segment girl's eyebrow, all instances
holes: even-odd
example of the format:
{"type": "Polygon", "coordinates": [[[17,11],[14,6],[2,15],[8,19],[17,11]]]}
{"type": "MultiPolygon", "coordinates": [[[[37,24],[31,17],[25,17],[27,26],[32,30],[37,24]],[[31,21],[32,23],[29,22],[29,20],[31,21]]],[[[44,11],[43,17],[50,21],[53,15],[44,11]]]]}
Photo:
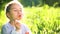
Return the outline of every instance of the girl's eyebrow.
{"type": "MultiPolygon", "coordinates": [[[[17,9],[15,8],[10,8],[13,9],[17,9]]],[[[18,8],[21,9],[23,8],[18,8]]]]}

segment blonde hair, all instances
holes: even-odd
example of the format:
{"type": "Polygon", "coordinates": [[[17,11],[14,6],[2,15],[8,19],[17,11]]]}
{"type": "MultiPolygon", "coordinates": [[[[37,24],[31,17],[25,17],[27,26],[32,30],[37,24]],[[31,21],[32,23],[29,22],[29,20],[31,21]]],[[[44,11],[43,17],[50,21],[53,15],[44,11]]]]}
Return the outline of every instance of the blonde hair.
{"type": "Polygon", "coordinates": [[[12,1],[8,3],[5,7],[5,11],[6,13],[9,12],[10,9],[12,4],[14,3],[19,4],[22,9],[23,12],[23,7],[21,3],[20,2],[16,0],[17,1],[12,1]]]}

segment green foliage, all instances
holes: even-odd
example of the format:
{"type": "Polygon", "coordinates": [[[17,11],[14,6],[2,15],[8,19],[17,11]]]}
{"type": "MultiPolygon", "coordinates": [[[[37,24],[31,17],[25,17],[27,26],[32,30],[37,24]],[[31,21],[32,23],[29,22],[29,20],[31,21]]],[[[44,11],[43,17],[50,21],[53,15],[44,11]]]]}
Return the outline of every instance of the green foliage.
{"type": "MultiPolygon", "coordinates": [[[[58,34],[60,31],[60,8],[48,7],[50,6],[46,5],[42,7],[35,7],[29,8],[31,7],[23,8],[25,9],[24,12],[24,16],[22,20],[22,22],[26,23],[27,26],[31,29],[32,33],[33,34],[58,34]]],[[[5,23],[7,20],[7,19],[5,15],[5,12],[2,11],[1,14],[2,12],[0,20],[0,27],[2,27],[3,23],[4,25],[5,23]]],[[[1,28],[0,28],[0,29],[1,29],[1,28]]]]}
{"type": "MultiPolygon", "coordinates": [[[[60,0],[17,0],[21,2],[24,7],[28,7],[37,6],[35,7],[40,6],[44,6],[44,4],[46,4],[50,6],[59,7],[60,7],[60,0]],[[55,4],[56,3],[58,4],[55,4]]],[[[5,6],[5,4],[13,0],[0,0],[0,13],[1,15],[1,10],[3,10],[5,6]]]]}
{"type": "MultiPolygon", "coordinates": [[[[58,2],[56,3],[60,4],[60,0],[44,0],[46,5],[47,3],[49,6],[53,6],[54,4],[54,3],[58,2]]],[[[59,4],[59,6],[60,6],[60,5],[59,4]]]]}
{"type": "Polygon", "coordinates": [[[29,6],[32,7],[32,0],[19,0],[23,5],[25,7],[29,6]]]}
{"type": "Polygon", "coordinates": [[[60,10],[59,10],[60,8],[49,7],[48,5],[46,5],[42,7],[32,7],[32,8],[25,8],[26,10],[25,10],[25,14],[26,16],[25,16],[26,18],[25,18],[26,21],[24,21],[29,26],[33,34],[56,34],[60,32],[60,10]],[[27,22],[26,22],[27,21],[27,22]]]}

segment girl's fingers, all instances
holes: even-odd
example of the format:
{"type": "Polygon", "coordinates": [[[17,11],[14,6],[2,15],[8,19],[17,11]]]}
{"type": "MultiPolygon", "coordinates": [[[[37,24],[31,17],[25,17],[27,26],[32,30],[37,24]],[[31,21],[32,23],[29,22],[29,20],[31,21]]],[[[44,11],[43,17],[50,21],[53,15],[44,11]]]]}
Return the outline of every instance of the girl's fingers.
{"type": "Polygon", "coordinates": [[[29,32],[24,33],[27,34],[29,34],[29,32]]]}

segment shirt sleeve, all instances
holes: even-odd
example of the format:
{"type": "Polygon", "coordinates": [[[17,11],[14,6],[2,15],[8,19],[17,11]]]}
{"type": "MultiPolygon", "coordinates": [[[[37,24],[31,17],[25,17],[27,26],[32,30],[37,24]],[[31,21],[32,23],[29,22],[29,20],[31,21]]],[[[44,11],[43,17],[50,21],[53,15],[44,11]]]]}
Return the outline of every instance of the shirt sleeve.
{"type": "Polygon", "coordinates": [[[7,31],[7,29],[4,25],[1,30],[1,34],[9,34],[7,31]]]}
{"type": "Polygon", "coordinates": [[[15,29],[9,32],[7,29],[9,29],[5,26],[3,26],[1,30],[1,34],[20,34],[20,32],[17,32],[15,29]]]}
{"type": "Polygon", "coordinates": [[[20,29],[18,32],[15,30],[14,30],[10,33],[13,34],[21,34],[21,33],[20,29]]]}
{"type": "Polygon", "coordinates": [[[32,34],[31,30],[25,25],[25,32],[29,32],[29,34],[32,34]]]}

